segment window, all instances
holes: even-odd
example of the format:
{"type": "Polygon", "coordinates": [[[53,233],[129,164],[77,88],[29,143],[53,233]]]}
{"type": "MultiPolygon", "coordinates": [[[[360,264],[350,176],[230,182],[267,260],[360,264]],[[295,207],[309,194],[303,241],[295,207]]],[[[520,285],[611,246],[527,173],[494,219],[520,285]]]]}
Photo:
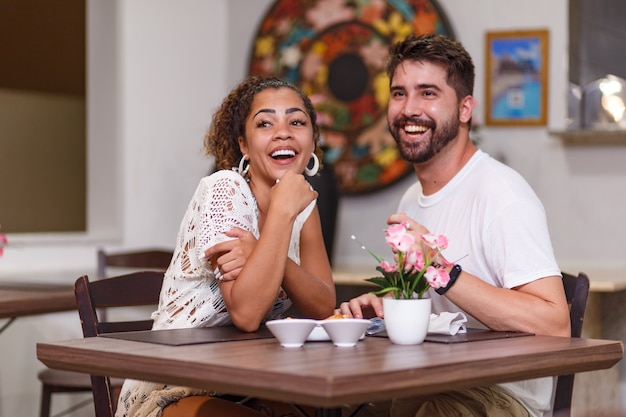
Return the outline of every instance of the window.
{"type": "Polygon", "coordinates": [[[66,0],[61,4],[47,0],[0,0],[0,130],[0,222],[5,233],[78,232],[87,230],[86,141],[86,11],[85,0],[66,0]]]}

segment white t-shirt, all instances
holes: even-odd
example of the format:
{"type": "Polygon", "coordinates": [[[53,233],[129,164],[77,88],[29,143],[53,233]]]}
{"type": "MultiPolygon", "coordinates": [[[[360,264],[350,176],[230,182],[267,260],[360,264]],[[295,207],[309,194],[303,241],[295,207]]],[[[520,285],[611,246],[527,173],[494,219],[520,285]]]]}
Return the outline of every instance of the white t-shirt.
{"type": "MultiPolygon", "coordinates": [[[[478,150],[456,176],[437,193],[424,196],[419,181],[410,187],[403,196],[398,209],[425,226],[431,232],[447,236],[450,245],[443,253],[447,260],[459,263],[465,271],[496,287],[511,288],[548,276],[557,276],[561,273],[553,253],[545,212],[539,199],[523,177],[515,171],[478,150]]],[[[542,416],[551,409],[554,378],[549,377],[500,385],[511,392],[526,405],[533,416],[542,416]]],[[[433,313],[463,311],[444,296],[440,296],[430,289],[428,294],[432,299],[433,313]]],[[[468,328],[486,328],[483,324],[465,312],[468,318],[468,328]]]]}

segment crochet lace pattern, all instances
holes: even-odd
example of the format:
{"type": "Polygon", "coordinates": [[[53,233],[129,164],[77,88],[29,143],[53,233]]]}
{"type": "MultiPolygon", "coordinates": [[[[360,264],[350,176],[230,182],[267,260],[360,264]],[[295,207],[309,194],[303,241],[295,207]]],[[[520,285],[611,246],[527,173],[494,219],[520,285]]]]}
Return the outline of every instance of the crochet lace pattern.
{"type": "MultiPolygon", "coordinates": [[[[201,180],[190,202],[180,227],[172,263],[166,272],[158,310],[152,316],[154,320],[154,329],[215,326],[232,324],[211,267],[202,256],[206,249],[220,242],[230,239],[224,235],[225,231],[238,227],[251,232],[258,239],[260,234],[258,226],[258,207],[248,183],[235,171],[221,170],[201,180]]],[[[299,244],[301,228],[313,209],[315,201],[295,218],[288,257],[299,264],[299,244]]],[[[277,317],[292,304],[282,288],[275,303],[268,314],[266,320],[277,317]]]]}
{"type": "MultiPolygon", "coordinates": [[[[258,240],[259,236],[257,203],[246,180],[234,171],[222,170],[202,179],[199,184],[189,204],[180,227],[172,262],[165,275],[158,308],[152,315],[155,330],[171,328],[208,327],[232,324],[216,280],[211,267],[202,256],[205,250],[215,244],[230,239],[222,233],[236,226],[251,232],[258,240]]],[[[196,388],[179,387],[129,379],[125,381],[119,398],[116,417],[157,417],[165,406],[186,396],[213,394],[196,388]]],[[[298,215],[294,223],[288,255],[293,262],[300,263],[300,233],[303,225],[315,206],[314,200],[305,210],[298,215]]],[[[266,321],[279,316],[292,304],[282,287],[274,304],[265,318],[266,321]]]]}

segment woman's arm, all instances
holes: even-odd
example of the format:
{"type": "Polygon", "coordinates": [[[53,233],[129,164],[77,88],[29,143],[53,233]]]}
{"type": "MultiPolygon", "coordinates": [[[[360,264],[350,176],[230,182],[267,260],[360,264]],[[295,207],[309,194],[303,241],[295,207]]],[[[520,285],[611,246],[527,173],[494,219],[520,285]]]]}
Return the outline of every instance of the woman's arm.
{"type": "Polygon", "coordinates": [[[282,285],[297,308],[306,317],[322,319],[333,314],[336,303],[335,288],[329,261],[323,239],[319,214],[316,206],[302,228],[300,243],[301,265],[297,265],[294,261],[288,260],[282,285]]]}
{"type": "MultiPolygon", "coordinates": [[[[204,253],[213,260],[213,265],[229,274],[240,268],[235,280],[222,282],[220,287],[232,321],[237,327],[245,331],[252,331],[256,330],[276,299],[284,277],[289,275],[291,289],[298,291],[296,298],[302,300],[304,291],[300,289],[300,285],[305,285],[308,279],[300,283],[302,269],[287,259],[293,224],[297,216],[317,195],[302,176],[294,174],[284,176],[281,180],[280,186],[272,187],[270,203],[262,225],[258,241],[248,232],[241,230],[234,233],[237,239],[215,245],[204,253]]],[[[311,234],[307,221],[301,232],[307,246],[314,246],[308,241],[311,234]]],[[[312,247],[315,257],[319,257],[319,248],[312,247]]],[[[306,254],[307,264],[312,264],[310,256],[306,254]]],[[[319,231],[319,239],[323,249],[323,240],[319,231]]],[[[328,272],[327,282],[333,281],[328,272]]],[[[309,249],[301,248],[303,253],[309,249]]],[[[312,301],[303,305],[310,306],[312,301]]]]}

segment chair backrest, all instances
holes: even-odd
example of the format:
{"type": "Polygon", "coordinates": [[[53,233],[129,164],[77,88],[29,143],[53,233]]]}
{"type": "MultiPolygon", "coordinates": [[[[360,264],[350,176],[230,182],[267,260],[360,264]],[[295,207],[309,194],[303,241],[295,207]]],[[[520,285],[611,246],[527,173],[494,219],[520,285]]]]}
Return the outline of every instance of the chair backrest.
{"type": "MultiPolygon", "coordinates": [[[[81,276],[75,283],[75,295],[84,337],[94,337],[105,333],[131,331],[148,330],[152,328],[152,320],[124,321],[114,322],[101,319],[98,312],[103,308],[108,308],[154,305],[158,302],[165,272],[159,271],[139,271],[128,274],[89,282],[88,276],[81,276]]],[[[109,377],[92,375],[91,377],[96,417],[113,417],[115,413],[116,401],[116,396],[113,391],[109,377]]]]}
{"type": "Polygon", "coordinates": [[[155,249],[149,249],[137,250],[125,252],[120,252],[110,253],[100,248],[97,253],[97,278],[100,279],[108,277],[107,270],[108,267],[142,269],[142,270],[151,269],[165,270],[169,267],[173,254],[173,250],[155,249]]]}
{"type": "MultiPolygon", "coordinates": [[[[571,337],[581,337],[584,317],[589,293],[589,279],[586,274],[580,272],[577,276],[564,273],[562,273],[566,298],[570,309],[571,337]]],[[[574,374],[562,375],[557,378],[557,383],[553,408],[554,417],[569,417],[571,408],[574,379],[574,374]]]]}
{"type": "MultiPolygon", "coordinates": [[[[113,276],[125,274],[141,270],[161,270],[165,271],[170,265],[173,255],[173,250],[157,248],[146,248],[123,251],[108,252],[101,248],[97,252],[97,279],[101,279],[113,276]]],[[[99,315],[101,320],[107,321],[107,313],[106,309],[99,309],[99,315]]]]}

